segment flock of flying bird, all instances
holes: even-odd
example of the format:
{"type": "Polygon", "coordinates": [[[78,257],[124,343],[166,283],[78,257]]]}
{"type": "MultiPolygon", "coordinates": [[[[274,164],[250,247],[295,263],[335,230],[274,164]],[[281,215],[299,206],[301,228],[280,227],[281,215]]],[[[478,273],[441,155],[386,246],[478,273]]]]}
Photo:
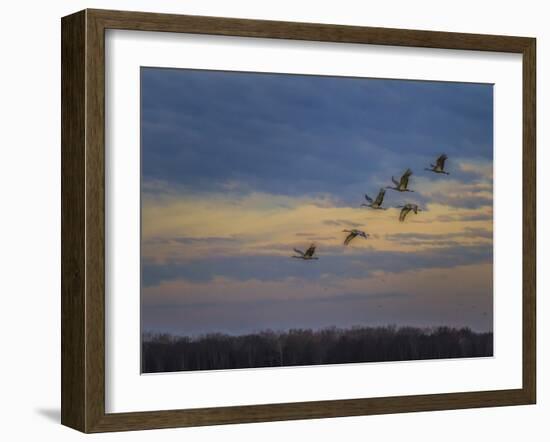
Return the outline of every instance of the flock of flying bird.
{"type": "MultiPolygon", "coordinates": [[[[413,172],[409,167],[398,181],[392,176],[392,181],[395,186],[388,186],[380,189],[377,196],[374,200],[366,194],[365,195],[368,204],[361,204],[361,206],[377,210],[387,210],[387,207],[382,207],[386,189],[391,189],[400,192],[415,192],[408,188],[409,179],[413,172]]],[[[437,158],[435,165],[430,163],[430,168],[425,168],[425,170],[438,174],[450,175],[445,169],[445,163],[448,157],[444,153],[437,158]]],[[[306,260],[316,260],[320,258],[315,257],[316,245],[312,243],[305,252],[295,248],[293,249],[296,254],[291,257],[306,260]]],[[[395,207],[401,209],[399,216],[399,221],[403,222],[409,213],[414,212],[416,215],[421,210],[417,204],[409,203],[395,207]]],[[[347,235],[344,241],[344,245],[349,245],[351,241],[357,237],[361,237],[367,239],[370,235],[359,229],[352,229],[350,230],[343,230],[347,235]]]]}

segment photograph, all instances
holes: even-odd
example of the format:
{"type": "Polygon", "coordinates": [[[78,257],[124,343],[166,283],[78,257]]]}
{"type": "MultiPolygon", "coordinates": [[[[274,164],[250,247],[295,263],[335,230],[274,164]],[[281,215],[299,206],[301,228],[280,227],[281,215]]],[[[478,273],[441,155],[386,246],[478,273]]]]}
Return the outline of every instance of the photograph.
{"type": "Polygon", "coordinates": [[[141,373],[367,363],[493,356],[493,85],[476,83],[141,67],[141,373]]]}

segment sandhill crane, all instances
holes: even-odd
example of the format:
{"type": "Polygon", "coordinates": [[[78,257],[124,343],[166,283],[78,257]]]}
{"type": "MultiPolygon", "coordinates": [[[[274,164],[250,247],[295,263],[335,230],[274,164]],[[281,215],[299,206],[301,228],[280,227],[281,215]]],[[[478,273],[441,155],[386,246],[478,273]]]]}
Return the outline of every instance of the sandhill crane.
{"type": "Polygon", "coordinates": [[[409,167],[403,174],[401,177],[399,183],[392,175],[392,181],[395,185],[395,187],[387,186],[386,188],[395,190],[401,192],[414,192],[414,191],[407,188],[408,186],[409,177],[414,173],[412,171],[409,167]]]}
{"type": "Polygon", "coordinates": [[[381,207],[382,204],[384,199],[385,193],[385,189],[381,188],[375,200],[373,202],[373,199],[366,194],[365,193],[365,198],[368,202],[370,204],[361,204],[361,206],[365,206],[373,209],[377,209],[386,210],[386,208],[381,207]]]}
{"type": "Polygon", "coordinates": [[[313,256],[315,252],[316,248],[315,244],[311,244],[309,248],[304,252],[300,250],[295,248],[293,250],[299,255],[293,255],[292,257],[294,258],[306,260],[316,260],[320,258],[313,256]]]}
{"type": "Polygon", "coordinates": [[[344,241],[344,245],[349,245],[349,244],[355,237],[359,236],[365,239],[367,239],[369,235],[367,234],[363,231],[356,229],[354,229],[350,230],[343,230],[343,232],[349,233],[344,241]]]}
{"type": "Polygon", "coordinates": [[[431,164],[430,163],[431,168],[425,168],[425,170],[440,174],[444,174],[449,175],[449,172],[444,171],[445,163],[445,162],[448,158],[446,154],[442,154],[437,158],[436,163],[435,165],[431,164]]]}
{"type": "Polygon", "coordinates": [[[406,204],[403,206],[397,206],[397,208],[401,208],[401,210],[399,216],[399,222],[403,222],[408,214],[412,211],[416,214],[420,211],[422,211],[423,210],[419,208],[417,204],[412,204],[408,203],[410,204],[406,204]]]}

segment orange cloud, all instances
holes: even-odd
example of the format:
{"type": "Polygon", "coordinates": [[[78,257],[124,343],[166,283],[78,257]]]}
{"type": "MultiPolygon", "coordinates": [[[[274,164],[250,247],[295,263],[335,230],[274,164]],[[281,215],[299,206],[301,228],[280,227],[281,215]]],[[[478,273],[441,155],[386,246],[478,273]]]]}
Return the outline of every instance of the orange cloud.
{"type": "MultiPolygon", "coordinates": [[[[142,251],[144,259],[153,262],[182,262],[196,258],[265,254],[270,255],[287,255],[295,247],[305,247],[311,242],[317,243],[319,247],[331,248],[331,253],[350,253],[349,249],[341,247],[345,234],[342,230],[357,227],[372,235],[369,240],[357,240],[352,243],[351,249],[371,248],[378,251],[411,251],[444,245],[446,235],[456,244],[471,245],[487,243],[488,238],[472,234],[472,229],[492,232],[492,206],[475,209],[459,209],[440,204],[429,204],[426,211],[408,217],[404,223],[398,222],[398,209],[391,208],[385,211],[360,208],[358,203],[357,207],[339,207],[329,197],[299,198],[261,193],[253,193],[246,196],[232,197],[221,194],[211,194],[203,196],[167,195],[157,198],[144,198],[142,213],[142,251]],[[437,234],[442,237],[438,244],[410,244],[388,239],[401,234],[437,234]]],[[[440,191],[446,191],[448,183],[439,184],[440,191]]]]}

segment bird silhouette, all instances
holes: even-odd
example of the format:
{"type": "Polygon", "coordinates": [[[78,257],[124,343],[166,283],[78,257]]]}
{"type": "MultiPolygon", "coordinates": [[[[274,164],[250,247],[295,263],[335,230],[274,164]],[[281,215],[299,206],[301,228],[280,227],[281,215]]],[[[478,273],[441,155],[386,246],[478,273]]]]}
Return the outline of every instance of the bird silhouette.
{"type": "Polygon", "coordinates": [[[425,168],[425,170],[433,172],[439,174],[444,174],[449,175],[449,172],[448,172],[444,170],[445,166],[445,162],[448,158],[446,154],[442,154],[437,158],[436,163],[435,165],[431,164],[430,163],[431,168],[425,168]]]}
{"type": "Polygon", "coordinates": [[[316,248],[315,244],[311,244],[309,248],[304,252],[298,249],[294,248],[293,251],[299,255],[293,255],[292,257],[294,258],[306,260],[316,260],[320,258],[314,256],[316,248]]]}
{"type": "Polygon", "coordinates": [[[384,199],[385,193],[386,192],[384,188],[381,188],[375,200],[374,200],[366,194],[365,193],[365,198],[368,202],[370,204],[361,204],[361,206],[365,206],[374,209],[386,210],[386,208],[381,207],[382,204],[384,199]]]}
{"type": "Polygon", "coordinates": [[[417,204],[412,204],[408,203],[410,204],[406,204],[403,206],[397,206],[397,208],[401,208],[401,210],[399,216],[399,221],[401,222],[405,221],[405,219],[407,216],[411,211],[415,213],[416,215],[419,211],[423,210],[419,208],[417,204]]]}
{"type": "Polygon", "coordinates": [[[408,189],[409,176],[410,177],[413,173],[412,171],[409,167],[403,174],[401,177],[399,183],[392,175],[392,181],[395,185],[395,187],[389,186],[386,187],[386,188],[395,190],[401,192],[415,192],[412,190],[408,189]]]}
{"type": "Polygon", "coordinates": [[[357,229],[354,229],[350,230],[343,230],[343,232],[347,232],[348,234],[344,241],[344,245],[349,245],[349,244],[355,237],[359,236],[365,238],[363,239],[367,239],[369,235],[367,234],[363,231],[357,229]]]}

